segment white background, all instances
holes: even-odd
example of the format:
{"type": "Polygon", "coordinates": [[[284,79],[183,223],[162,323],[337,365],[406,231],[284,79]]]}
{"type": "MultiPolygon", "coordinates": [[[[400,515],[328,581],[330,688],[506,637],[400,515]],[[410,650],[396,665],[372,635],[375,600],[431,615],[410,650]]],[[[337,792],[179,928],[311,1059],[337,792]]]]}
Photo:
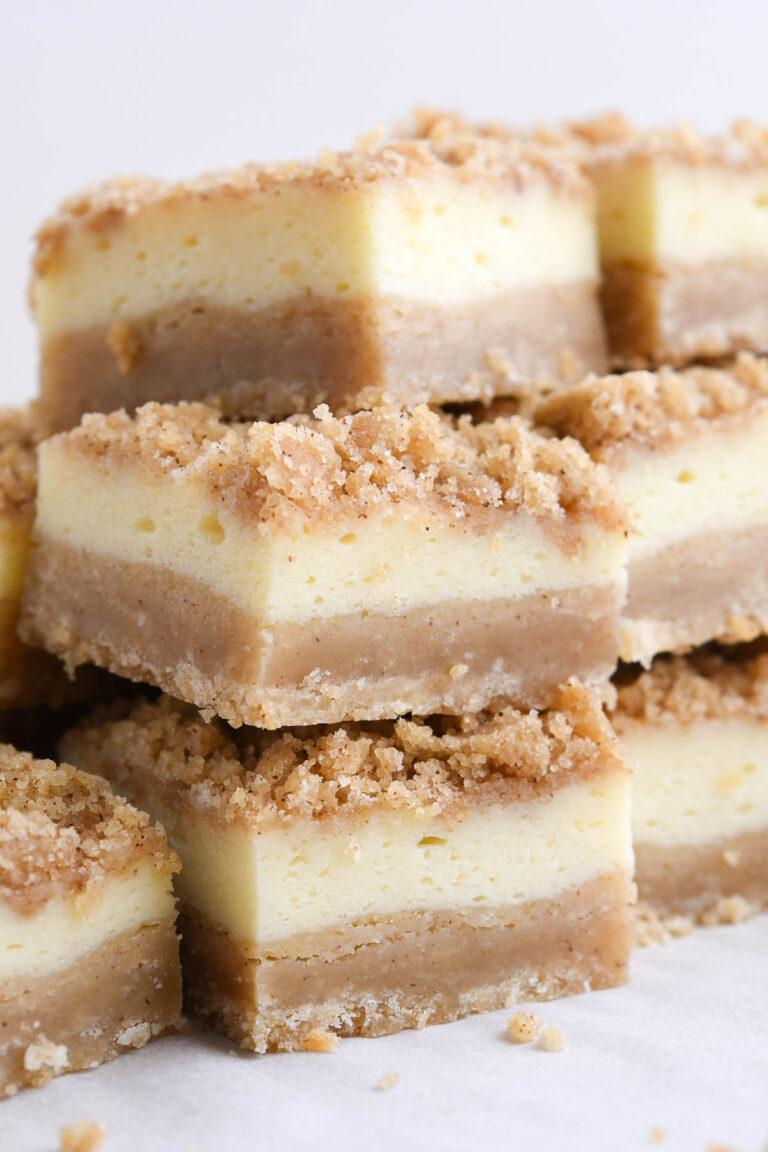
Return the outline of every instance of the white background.
{"type": "MultiPolygon", "coordinates": [[[[0,0],[0,333],[2,344],[0,399],[18,401],[34,392],[36,347],[24,300],[32,233],[61,197],[81,185],[115,173],[178,176],[249,160],[286,158],[345,144],[372,125],[401,117],[417,101],[452,107],[473,115],[525,122],[622,107],[642,123],[688,118],[714,130],[740,114],[768,121],[768,8],[764,0],[646,0],[642,3],[558,0],[522,3],[511,0],[305,0],[301,3],[236,0],[0,0]]],[[[86,1115],[108,1119],[111,1152],[228,1152],[242,1149],[345,1148],[556,1150],[706,1152],[719,1142],[735,1152],[765,1152],[768,1130],[768,917],[748,926],[707,932],[639,956],[630,988],[545,1006],[542,1015],[565,1026],[570,1050],[557,1056],[511,1047],[502,1040],[504,1014],[378,1041],[349,1041],[332,1057],[229,1058],[227,1044],[199,1038],[167,1041],[87,1075],[64,1080],[0,1105],[0,1152],[54,1152],[58,1124],[86,1115]],[[388,1071],[401,1072],[396,1091],[377,1095],[372,1086],[388,1071]],[[665,1143],[651,1143],[653,1127],[666,1129],[665,1143]]]]}

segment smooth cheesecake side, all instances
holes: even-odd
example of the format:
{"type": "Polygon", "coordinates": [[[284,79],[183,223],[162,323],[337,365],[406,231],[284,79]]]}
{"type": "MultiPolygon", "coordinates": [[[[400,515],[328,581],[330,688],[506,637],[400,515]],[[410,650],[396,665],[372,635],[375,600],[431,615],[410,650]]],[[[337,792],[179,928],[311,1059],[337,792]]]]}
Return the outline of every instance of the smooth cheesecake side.
{"type": "Polygon", "coordinates": [[[65,739],[66,753],[83,766],[99,763],[116,787],[163,819],[184,863],[179,878],[186,989],[191,1010],[246,1047],[257,1051],[300,1048],[315,1027],[348,1034],[379,1035],[500,1007],[511,997],[546,998],[624,982],[630,942],[631,854],[628,769],[593,691],[574,684],[563,691],[559,710],[543,715],[505,710],[478,715],[269,733],[202,720],[193,708],[169,699],[87,721],[65,739]]]}
{"type": "Polygon", "coordinates": [[[753,639],[768,628],[768,516],[764,497],[768,480],[768,363],[744,353],[728,369],[692,368],[679,373],[669,369],[590,379],[549,399],[538,407],[537,418],[562,435],[575,436],[610,473],[630,519],[627,602],[623,613],[621,659],[648,663],[660,651],[684,651],[717,638],[729,642],[753,639]]]}
{"type": "Polygon", "coordinates": [[[371,141],[350,152],[324,154],[314,163],[247,167],[179,184],[118,180],[72,198],[41,230],[30,294],[42,345],[41,390],[45,414],[57,430],[74,426],[84,412],[134,408],[145,402],[217,398],[234,414],[267,420],[328,403],[337,414],[379,404],[470,400],[533,382],[545,384],[606,367],[605,340],[599,306],[594,192],[576,167],[523,142],[486,140],[467,129],[448,138],[371,141]]]}
{"type": "Polygon", "coordinates": [[[633,767],[632,823],[639,899],[662,917],[683,916],[702,923],[727,922],[768,907],[768,656],[744,659],[707,653],[691,658],[660,658],[633,683],[622,685],[610,719],[633,767]]]}
{"type": "Polygon", "coordinates": [[[617,659],[619,614],[625,593],[626,520],[606,475],[578,445],[539,436],[517,417],[476,424],[427,410],[381,409],[338,420],[321,408],[314,417],[275,424],[225,424],[206,407],[146,405],[137,415],[87,416],[80,428],[47,441],[41,451],[38,511],[22,625],[23,635],[75,665],[88,661],[160,688],[236,723],[268,726],[477,710],[501,694],[530,707],[543,707],[571,675],[596,684],[610,677],[617,659]]]}
{"type": "Polygon", "coordinates": [[[180,967],[172,875],[178,865],[161,829],[151,824],[148,817],[115,796],[104,779],[0,746],[0,1095],[11,1095],[22,1088],[44,1083],[54,1075],[93,1067],[180,1025],[180,967]]]}

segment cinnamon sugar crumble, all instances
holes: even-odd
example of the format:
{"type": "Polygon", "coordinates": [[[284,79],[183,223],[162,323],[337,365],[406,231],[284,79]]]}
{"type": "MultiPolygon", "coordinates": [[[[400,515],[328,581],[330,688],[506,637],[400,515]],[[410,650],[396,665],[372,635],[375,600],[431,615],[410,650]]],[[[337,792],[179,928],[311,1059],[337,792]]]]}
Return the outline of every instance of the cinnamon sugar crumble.
{"type": "Polygon", "coordinates": [[[515,1043],[521,1044],[530,1043],[539,1037],[541,1030],[541,1021],[539,1017],[530,1013],[517,1012],[508,1020],[506,1032],[509,1039],[515,1043]]]}
{"type": "Polygon", "coordinates": [[[102,1147],[107,1135],[107,1128],[105,1124],[95,1121],[83,1120],[63,1126],[61,1130],[60,1152],[98,1152],[102,1147]]]}
{"type": "Polygon", "coordinates": [[[649,671],[642,672],[633,682],[618,686],[616,707],[611,714],[611,720],[619,734],[629,723],[638,722],[655,725],[685,725],[708,719],[743,717],[768,720],[768,654],[762,654],[742,662],[728,659],[714,652],[703,652],[687,657],[657,657],[649,671]]]}
{"type": "Polygon", "coordinates": [[[137,857],[151,858],[157,868],[170,871],[178,866],[161,829],[150,824],[149,817],[115,796],[107,782],[66,765],[36,759],[7,745],[0,745],[0,898],[22,911],[32,911],[61,892],[81,891],[105,873],[120,871],[137,857]]]}
{"type": "Polygon", "coordinates": [[[554,522],[563,529],[593,517],[615,528],[625,521],[607,473],[595,465],[579,444],[539,435],[520,417],[503,417],[473,425],[470,416],[451,417],[421,405],[412,408],[384,407],[336,419],[324,404],[311,416],[299,416],[277,423],[224,423],[215,409],[202,404],[162,405],[150,402],[131,417],[124,412],[85,416],[80,427],[55,439],[74,452],[99,459],[130,460],[168,476],[180,470],[204,480],[217,498],[246,514],[250,523],[302,524],[324,516],[368,518],[374,511],[397,505],[398,514],[424,516],[425,505],[455,518],[513,510],[554,522]]]}
{"type": "Polygon", "coordinates": [[[636,371],[602,377],[593,376],[544,400],[536,409],[536,418],[541,424],[578,440],[596,460],[605,460],[624,446],[658,448],[672,445],[719,419],[744,413],[768,401],[768,361],[743,352],[727,369],[696,367],[678,371],[665,367],[656,372],[636,371]]]}
{"type": "Polygon", "coordinates": [[[156,704],[142,703],[126,714],[125,707],[102,710],[66,736],[63,749],[83,767],[101,765],[116,784],[162,791],[170,805],[186,804],[207,811],[226,821],[263,822],[288,814],[320,816],[383,804],[433,814],[465,796],[496,798],[516,790],[527,795],[546,785],[557,786],[559,773],[587,776],[610,767],[624,768],[624,760],[593,690],[572,682],[563,689],[558,711],[525,714],[508,707],[475,715],[284,730],[275,733],[248,727],[234,730],[219,719],[206,724],[194,708],[163,696],[156,704]]]}
{"type": "Polygon", "coordinates": [[[71,235],[87,230],[99,234],[116,229],[144,209],[162,205],[176,206],[188,201],[238,201],[250,196],[278,192],[287,186],[321,190],[337,188],[348,191],[383,182],[411,179],[501,183],[516,192],[533,183],[547,183],[555,193],[589,195],[589,188],[578,168],[563,155],[558,155],[521,136],[505,138],[473,130],[467,123],[457,121],[452,132],[442,125],[439,130],[397,138],[382,138],[376,131],[364,135],[350,151],[323,150],[315,160],[277,164],[247,164],[239,169],[204,175],[196,179],[174,183],[142,178],[120,178],[90,187],[65,200],[54,215],[44,223],[37,236],[36,275],[43,276],[50,272],[71,235]]]}
{"type": "Polygon", "coordinates": [[[334,1033],[318,1027],[311,1030],[304,1039],[303,1047],[305,1051],[316,1053],[329,1053],[335,1051],[339,1046],[339,1037],[334,1033]]]}
{"type": "Polygon", "coordinates": [[[44,436],[44,429],[34,403],[22,409],[0,409],[0,513],[7,514],[31,512],[35,497],[37,484],[36,447],[44,436]]]}

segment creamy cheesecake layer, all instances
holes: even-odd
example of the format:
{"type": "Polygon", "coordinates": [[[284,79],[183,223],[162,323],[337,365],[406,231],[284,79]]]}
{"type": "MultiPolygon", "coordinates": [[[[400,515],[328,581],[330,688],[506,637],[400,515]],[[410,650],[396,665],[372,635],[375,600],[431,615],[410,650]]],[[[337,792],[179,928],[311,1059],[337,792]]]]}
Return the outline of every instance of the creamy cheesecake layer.
{"type": "Polygon", "coordinates": [[[626,981],[630,934],[629,921],[630,873],[602,876],[556,898],[505,908],[490,907],[462,912],[421,912],[361,921],[343,931],[307,934],[255,955],[252,949],[197,912],[182,912],[184,960],[189,1007],[192,1012],[245,1047],[258,1051],[303,1048],[309,1030],[320,1027],[337,1033],[376,1036],[456,1019],[473,1012],[491,1011],[521,1000],[541,1000],[618,985],[626,981]]]}
{"type": "Polygon", "coordinates": [[[76,893],[51,900],[34,912],[17,911],[12,907],[0,904],[0,981],[49,976],[75,964],[95,948],[120,935],[163,920],[173,920],[174,906],[166,875],[159,872],[153,862],[142,863],[125,875],[109,876],[101,882],[76,893]]]}
{"type": "Polygon", "coordinates": [[[738,895],[756,908],[768,902],[768,710],[768,662],[764,656],[742,660],[701,653],[693,659],[661,658],[635,681],[620,688],[612,723],[633,766],[632,828],[636,851],[636,873],[640,898],[666,914],[715,915],[720,902],[738,895]]]}
{"type": "Polygon", "coordinates": [[[250,1048],[297,1047],[312,1026],[373,1035],[495,1007],[513,992],[547,996],[620,982],[625,978],[632,862],[629,803],[630,777],[595,694],[574,682],[562,691],[559,710],[543,714],[503,711],[462,717],[268,733],[201,721],[195,711],[168,698],[94,718],[66,736],[66,752],[84,766],[98,761],[117,787],[169,820],[172,838],[184,861],[181,884],[190,1003],[195,1010],[250,1048]]]}
{"type": "Polygon", "coordinates": [[[0,1097],[14,1095],[20,1088],[42,1085],[59,1073],[86,1070],[149,1042],[162,1034],[181,1029],[181,988],[178,939],[173,916],[123,932],[93,947],[72,964],[56,971],[55,980],[48,975],[25,975],[3,981],[0,997],[0,1097]]]}
{"type": "Polygon", "coordinates": [[[501,692],[536,706],[547,704],[554,689],[572,674],[597,683],[616,661],[618,610],[625,591],[625,519],[606,476],[577,445],[540,437],[515,417],[476,425],[426,410],[381,409],[337,421],[324,410],[297,423],[224,425],[208,407],[148,405],[135,416],[88,417],[79,430],[47,441],[42,452],[35,549],[27,589],[23,635],[76,664],[89,661],[158,686],[235,721],[269,725],[398,715],[404,712],[479,707],[501,692]],[[561,634],[541,617],[544,611],[560,614],[561,634]]]}

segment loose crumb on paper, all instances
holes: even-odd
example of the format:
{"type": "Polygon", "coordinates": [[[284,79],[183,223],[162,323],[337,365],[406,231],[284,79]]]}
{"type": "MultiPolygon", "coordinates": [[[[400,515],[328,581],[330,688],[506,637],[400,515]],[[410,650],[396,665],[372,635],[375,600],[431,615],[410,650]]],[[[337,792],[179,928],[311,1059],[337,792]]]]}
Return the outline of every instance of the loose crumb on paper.
{"type": "Polygon", "coordinates": [[[655,1143],[661,1143],[665,1141],[667,1134],[663,1128],[657,1127],[651,1129],[650,1134],[651,1140],[655,1143]]]}
{"type": "Polygon", "coordinates": [[[61,1152],[99,1152],[103,1145],[107,1134],[107,1126],[99,1121],[81,1120],[61,1127],[61,1135],[60,1148],[61,1152]]]}
{"type": "Polygon", "coordinates": [[[565,1039],[562,1029],[557,1025],[549,1025],[543,1031],[540,1036],[539,1045],[542,1050],[549,1052],[559,1052],[565,1050],[566,1046],[565,1039]]]}
{"type": "Polygon", "coordinates": [[[339,1045],[339,1037],[335,1034],[321,1028],[314,1028],[306,1036],[304,1042],[304,1050],[310,1052],[327,1053],[335,1051],[339,1045]]]}
{"type": "Polygon", "coordinates": [[[541,1019],[532,1013],[516,1012],[507,1022],[507,1038],[515,1043],[522,1044],[532,1042],[539,1037],[541,1030],[541,1019]]]}
{"type": "Polygon", "coordinates": [[[376,1088],[382,1091],[388,1091],[394,1089],[398,1085],[400,1078],[399,1073],[389,1072],[382,1076],[377,1083],[376,1088]]]}

